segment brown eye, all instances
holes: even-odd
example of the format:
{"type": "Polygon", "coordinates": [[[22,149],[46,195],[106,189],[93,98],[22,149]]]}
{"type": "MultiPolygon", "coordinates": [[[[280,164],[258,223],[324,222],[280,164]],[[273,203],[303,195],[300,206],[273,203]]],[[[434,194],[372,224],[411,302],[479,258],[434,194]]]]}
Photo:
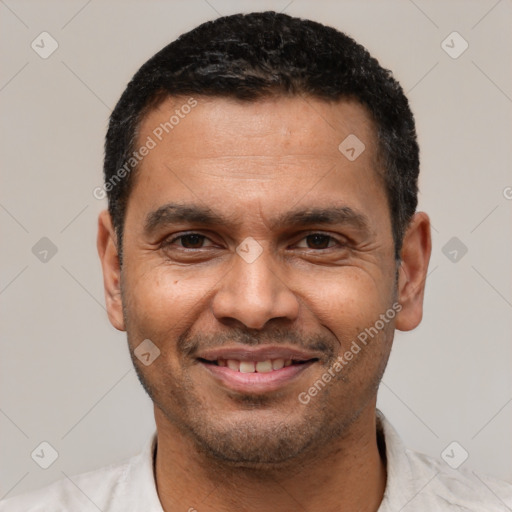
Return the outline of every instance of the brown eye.
{"type": "Polygon", "coordinates": [[[210,240],[208,237],[199,233],[186,233],[183,235],[177,236],[168,239],[162,243],[162,247],[168,250],[175,249],[188,249],[192,250],[197,249],[203,249],[207,247],[203,245],[206,240],[210,240]]]}
{"type": "Polygon", "coordinates": [[[204,235],[196,234],[190,234],[186,235],[182,235],[174,240],[181,240],[182,246],[188,249],[197,249],[201,247],[206,237],[204,235]]]}
{"type": "Polygon", "coordinates": [[[314,234],[312,235],[307,235],[306,239],[311,247],[309,248],[318,249],[323,249],[328,248],[331,237],[326,235],[318,234],[314,234]]]}
{"type": "Polygon", "coordinates": [[[321,250],[326,249],[333,247],[333,242],[335,245],[336,241],[332,236],[320,233],[315,233],[306,236],[299,242],[298,247],[302,248],[315,249],[321,250]]]}

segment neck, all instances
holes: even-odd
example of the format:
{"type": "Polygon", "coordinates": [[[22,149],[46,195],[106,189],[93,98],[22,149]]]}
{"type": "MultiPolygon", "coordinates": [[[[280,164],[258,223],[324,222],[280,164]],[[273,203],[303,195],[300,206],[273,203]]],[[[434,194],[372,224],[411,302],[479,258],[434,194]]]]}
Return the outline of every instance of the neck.
{"type": "Polygon", "coordinates": [[[348,428],[341,439],[334,439],[329,444],[297,459],[273,467],[235,467],[209,458],[198,451],[193,442],[166,419],[158,408],[154,408],[157,427],[157,449],[155,471],[158,495],[165,512],[184,510],[202,512],[226,512],[244,510],[255,512],[266,512],[270,510],[279,510],[284,512],[300,510],[331,512],[342,510],[377,511],[384,493],[386,481],[386,466],[379,453],[376,434],[375,402],[372,402],[348,428]]]}

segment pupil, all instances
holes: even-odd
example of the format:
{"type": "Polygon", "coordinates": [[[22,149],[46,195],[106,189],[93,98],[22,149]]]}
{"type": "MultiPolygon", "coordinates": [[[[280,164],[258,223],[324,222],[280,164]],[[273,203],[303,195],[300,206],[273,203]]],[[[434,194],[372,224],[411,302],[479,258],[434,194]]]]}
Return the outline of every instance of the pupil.
{"type": "Polygon", "coordinates": [[[194,234],[192,235],[188,235],[184,236],[182,240],[182,244],[187,248],[198,248],[196,247],[187,247],[189,245],[194,245],[192,246],[201,245],[202,240],[203,236],[194,234]],[[192,243],[187,243],[190,242],[192,243]]]}
{"type": "Polygon", "coordinates": [[[327,248],[328,246],[329,236],[316,234],[317,235],[308,235],[308,242],[310,242],[313,240],[312,244],[314,247],[312,248],[327,248]]]}

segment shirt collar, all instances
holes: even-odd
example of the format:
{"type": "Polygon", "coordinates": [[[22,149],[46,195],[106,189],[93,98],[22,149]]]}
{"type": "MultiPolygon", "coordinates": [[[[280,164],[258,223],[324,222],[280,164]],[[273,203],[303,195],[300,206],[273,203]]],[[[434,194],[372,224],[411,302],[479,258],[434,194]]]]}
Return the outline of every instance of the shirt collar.
{"type": "Polygon", "coordinates": [[[156,486],[155,471],[154,467],[157,443],[157,433],[155,431],[146,443],[143,449],[139,454],[132,458],[131,464],[129,464],[123,477],[124,486],[121,492],[125,495],[121,497],[126,504],[131,503],[135,504],[138,503],[143,504],[145,512],[164,512],[159,499],[156,486]]]}
{"type": "Polygon", "coordinates": [[[398,433],[386,418],[382,412],[377,409],[377,436],[379,443],[385,446],[387,477],[384,495],[378,512],[394,511],[403,509],[422,489],[436,474],[435,468],[428,468],[414,463],[414,460],[409,449],[405,447],[398,433]]]}

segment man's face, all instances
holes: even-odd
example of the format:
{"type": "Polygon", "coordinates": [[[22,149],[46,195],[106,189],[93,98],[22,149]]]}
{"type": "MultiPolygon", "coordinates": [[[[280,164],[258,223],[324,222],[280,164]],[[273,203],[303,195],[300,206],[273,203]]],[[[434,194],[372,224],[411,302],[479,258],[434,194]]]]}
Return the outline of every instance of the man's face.
{"type": "Polygon", "coordinates": [[[151,137],[157,144],[141,162],[129,200],[125,220],[121,277],[123,318],[111,308],[110,314],[116,327],[127,330],[131,351],[148,338],[161,352],[148,367],[133,357],[140,378],[156,406],[157,422],[167,422],[194,440],[196,447],[218,458],[241,463],[282,461],[318,448],[343,431],[373,400],[387,361],[393,337],[394,319],[384,325],[340,372],[331,370],[336,358],[349,350],[353,341],[391,308],[396,299],[396,267],[389,209],[383,184],[376,171],[376,136],[366,111],[355,102],[330,103],[315,99],[279,98],[251,102],[197,97],[198,104],[159,141],[154,131],[186,103],[188,99],[168,99],[144,118],[138,135],[139,148],[151,137]],[[352,133],[366,145],[364,150],[353,162],[337,148],[352,133]],[[336,376],[306,403],[298,398],[330,369],[336,376]],[[189,208],[183,214],[171,205],[189,208]],[[194,214],[195,209],[211,216],[194,214]]]}

